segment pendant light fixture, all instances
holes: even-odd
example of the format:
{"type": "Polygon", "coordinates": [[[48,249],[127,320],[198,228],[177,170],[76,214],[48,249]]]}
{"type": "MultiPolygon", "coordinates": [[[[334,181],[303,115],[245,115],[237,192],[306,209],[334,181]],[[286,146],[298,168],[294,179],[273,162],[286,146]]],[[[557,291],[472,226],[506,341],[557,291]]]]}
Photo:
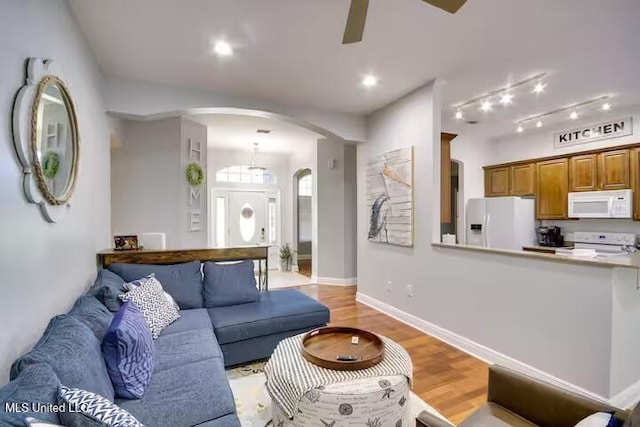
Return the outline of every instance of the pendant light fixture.
{"type": "Polygon", "coordinates": [[[265,171],[267,167],[260,166],[258,165],[259,147],[259,143],[254,141],[250,165],[248,169],[253,171],[254,170],[265,171]]]}

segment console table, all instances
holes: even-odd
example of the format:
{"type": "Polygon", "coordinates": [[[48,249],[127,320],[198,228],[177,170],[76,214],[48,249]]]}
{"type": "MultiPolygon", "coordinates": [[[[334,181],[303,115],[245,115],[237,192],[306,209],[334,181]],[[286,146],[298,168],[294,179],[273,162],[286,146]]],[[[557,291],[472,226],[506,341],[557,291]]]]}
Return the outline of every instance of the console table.
{"type": "Polygon", "coordinates": [[[268,291],[268,246],[245,246],[241,247],[190,249],[138,250],[103,250],[96,255],[99,268],[105,268],[114,263],[157,264],[172,264],[199,260],[216,262],[229,261],[238,261],[250,259],[258,262],[258,286],[261,291],[268,291]]]}

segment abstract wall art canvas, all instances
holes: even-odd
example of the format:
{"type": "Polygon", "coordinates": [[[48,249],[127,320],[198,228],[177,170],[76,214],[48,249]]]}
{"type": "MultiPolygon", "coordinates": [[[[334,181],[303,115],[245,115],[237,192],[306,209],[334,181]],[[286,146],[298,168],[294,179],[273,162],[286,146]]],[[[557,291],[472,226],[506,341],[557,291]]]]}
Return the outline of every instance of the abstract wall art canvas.
{"type": "Polygon", "coordinates": [[[414,244],[413,237],[413,146],[384,153],[369,160],[367,167],[367,205],[369,217],[368,230],[368,237],[370,241],[410,247],[414,244]]]}

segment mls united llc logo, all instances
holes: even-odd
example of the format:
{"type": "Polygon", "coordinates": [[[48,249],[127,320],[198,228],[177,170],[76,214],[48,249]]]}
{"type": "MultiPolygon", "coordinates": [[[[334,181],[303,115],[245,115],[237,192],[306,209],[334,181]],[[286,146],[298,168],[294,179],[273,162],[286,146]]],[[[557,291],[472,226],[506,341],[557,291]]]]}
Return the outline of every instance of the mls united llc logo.
{"type": "Polygon", "coordinates": [[[78,405],[65,403],[61,404],[47,404],[36,402],[24,402],[20,403],[14,402],[6,402],[4,409],[6,413],[24,413],[28,412],[39,413],[74,413],[86,412],[87,406],[86,404],[80,404],[78,405]]]}

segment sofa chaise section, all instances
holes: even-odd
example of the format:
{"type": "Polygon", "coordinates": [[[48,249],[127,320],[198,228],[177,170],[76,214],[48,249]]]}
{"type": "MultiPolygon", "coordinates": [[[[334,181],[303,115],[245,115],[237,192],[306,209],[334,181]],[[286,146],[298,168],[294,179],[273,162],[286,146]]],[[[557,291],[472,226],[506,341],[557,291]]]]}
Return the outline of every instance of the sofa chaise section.
{"type": "Polygon", "coordinates": [[[208,312],[214,327],[215,333],[223,353],[226,366],[232,366],[255,360],[269,357],[277,345],[282,339],[320,327],[324,326],[329,322],[330,316],[328,308],[314,299],[295,289],[269,291],[261,293],[257,302],[229,306],[209,308],[208,312]]]}

